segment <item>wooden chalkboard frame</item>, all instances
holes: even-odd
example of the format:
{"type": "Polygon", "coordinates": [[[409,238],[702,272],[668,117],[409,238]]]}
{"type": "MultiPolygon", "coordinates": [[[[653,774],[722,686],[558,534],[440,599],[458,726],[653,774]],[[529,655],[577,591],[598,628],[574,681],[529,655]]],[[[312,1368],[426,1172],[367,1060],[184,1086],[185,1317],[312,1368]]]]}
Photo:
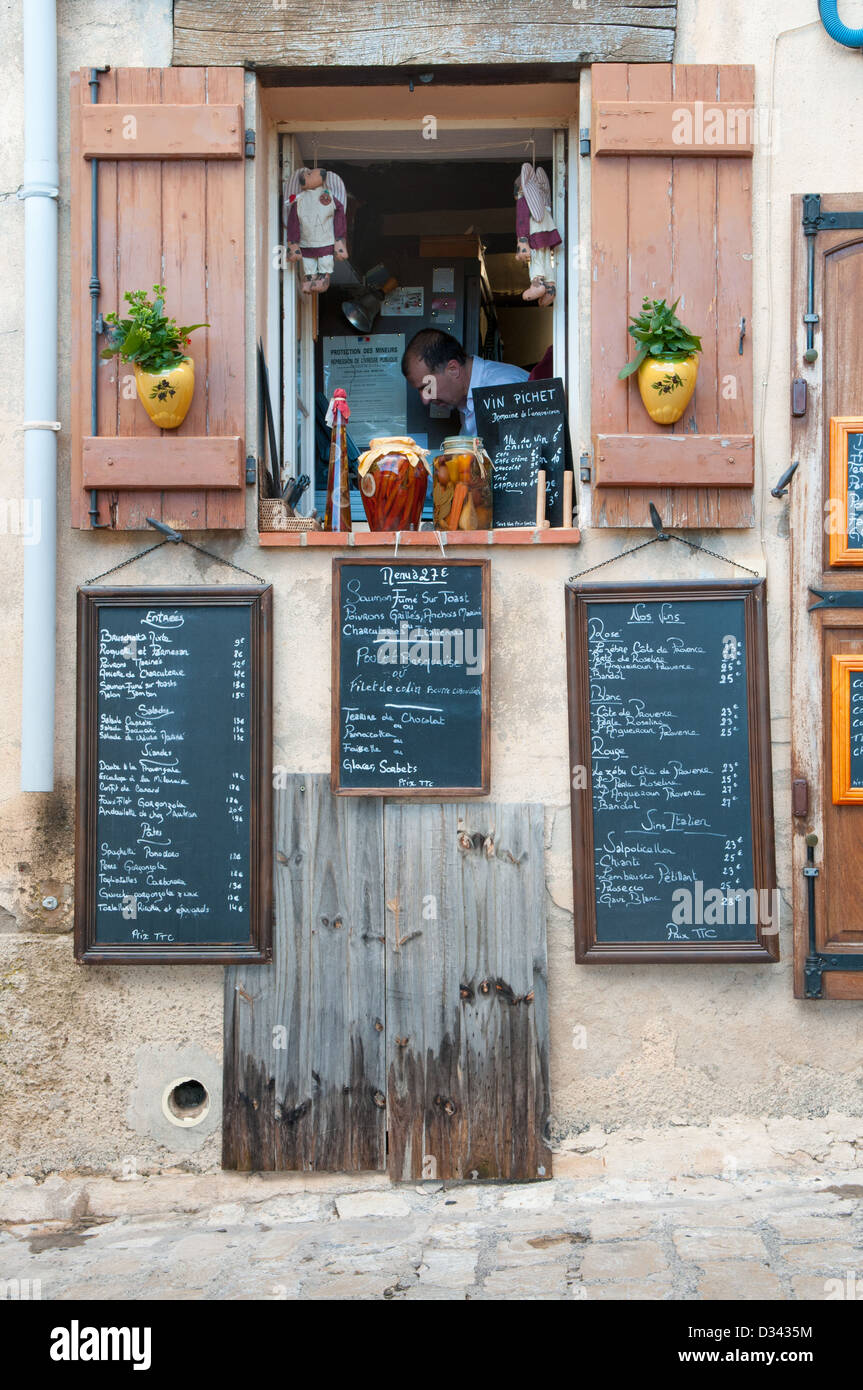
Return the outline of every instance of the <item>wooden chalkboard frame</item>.
{"type": "Polygon", "coordinates": [[[78,588],[77,629],[77,695],[74,942],[76,961],[88,963],[109,961],[148,964],[268,962],[272,959],[273,871],[272,816],[272,586],[79,587],[78,588]],[[99,620],[100,608],[181,603],[187,606],[239,606],[251,609],[251,633],[249,659],[250,686],[251,778],[249,793],[251,850],[249,866],[250,938],[247,943],[189,943],[178,945],[96,942],[98,715],[99,620]]]}
{"type": "Polygon", "coordinates": [[[755,941],[697,942],[601,942],[597,940],[594,862],[587,614],[589,604],[607,602],[671,601],[740,598],[744,601],[753,867],[755,889],[776,889],[773,811],[765,580],[674,582],[566,585],[567,668],[571,768],[583,765],[587,771],[587,787],[571,791],[575,950],[576,963],[774,962],[779,959],[779,935],[758,923],[755,941]]]}
{"type": "Polygon", "coordinates": [[[851,716],[850,679],[852,672],[863,672],[863,654],[846,654],[832,654],[831,664],[832,717],[831,722],[832,796],[833,804],[850,805],[863,805],[863,787],[855,787],[851,781],[851,761],[850,752],[851,716]]]}
{"type": "Polygon", "coordinates": [[[370,796],[429,801],[488,796],[490,792],[490,677],[491,655],[490,602],[490,561],[486,559],[449,559],[418,562],[406,559],[404,565],[420,564],[422,568],[479,568],[482,572],[482,625],[484,632],[484,662],[481,683],[481,781],[479,785],[447,788],[396,788],[384,786],[342,787],[340,775],[340,755],[341,625],[341,575],[344,567],[364,566],[383,568],[399,562],[368,557],[354,558],[333,559],[332,612],[331,716],[331,788],[334,794],[345,796],[370,796]]]}
{"type": "Polygon", "coordinates": [[[848,542],[848,465],[849,435],[863,432],[863,417],[831,417],[829,427],[829,496],[832,504],[829,531],[829,561],[831,566],[852,567],[863,567],[863,548],[852,548],[848,542]]]}

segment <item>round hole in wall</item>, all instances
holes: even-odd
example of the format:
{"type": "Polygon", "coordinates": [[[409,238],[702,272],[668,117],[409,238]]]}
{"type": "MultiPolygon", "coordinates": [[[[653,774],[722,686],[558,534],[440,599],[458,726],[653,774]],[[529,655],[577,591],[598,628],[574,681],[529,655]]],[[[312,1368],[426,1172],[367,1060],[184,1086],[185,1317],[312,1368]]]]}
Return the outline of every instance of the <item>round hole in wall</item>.
{"type": "Polygon", "coordinates": [[[194,1077],[180,1077],[170,1082],[165,1088],[162,1099],[162,1110],[168,1120],[181,1127],[189,1127],[199,1124],[206,1116],[210,1107],[210,1096],[205,1086],[194,1077]]]}

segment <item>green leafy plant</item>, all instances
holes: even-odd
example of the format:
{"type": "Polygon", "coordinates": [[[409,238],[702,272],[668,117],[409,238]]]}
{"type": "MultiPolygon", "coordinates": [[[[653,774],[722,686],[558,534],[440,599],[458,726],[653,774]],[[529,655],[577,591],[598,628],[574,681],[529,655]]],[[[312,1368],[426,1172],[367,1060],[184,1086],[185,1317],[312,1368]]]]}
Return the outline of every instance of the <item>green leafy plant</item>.
{"type": "Polygon", "coordinates": [[[152,292],[155,297],[151,303],[145,291],[125,292],[124,299],[130,306],[129,317],[121,319],[116,313],[106,315],[108,347],[101,352],[101,357],[106,360],[118,355],[123,361],[136,363],[145,372],[165,372],[177,367],[186,359],[185,349],[191,342],[189,335],[196,329],[210,326],[205,323],[181,326],[164,314],[165,285],[154,285],[152,292]]]}
{"type": "Polygon", "coordinates": [[[638,316],[632,316],[628,331],[638,345],[637,356],[618,373],[620,379],[626,378],[638,369],[647,356],[683,359],[701,350],[701,339],[684,326],[677,317],[675,312],[679,299],[669,307],[664,300],[653,300],[644,297],[642,311],[638,316]]]}

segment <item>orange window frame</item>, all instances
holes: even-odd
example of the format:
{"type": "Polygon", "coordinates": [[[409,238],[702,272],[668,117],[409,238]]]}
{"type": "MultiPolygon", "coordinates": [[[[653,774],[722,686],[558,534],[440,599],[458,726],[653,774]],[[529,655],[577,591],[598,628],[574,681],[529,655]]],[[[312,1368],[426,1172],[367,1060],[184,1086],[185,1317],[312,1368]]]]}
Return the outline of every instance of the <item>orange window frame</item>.
{"type": "Polygon", "coordinates": [[[853,786],[851,780],[851,743],[852,725],[851,676],[854,671],[863,674],[863,653],[833,655],[831,674],[832,708],[831,740],[832,752],[832,798],[834,804],[863,804],[863,786],[853,786]]]}
{"type": "Polygon", "coordinates": [[[848,473],[849,436],[853,434],[863,434],[863,417],[831,417],[829,436],[829,493],[830,505],[829,554],[831,566],[863,567],[863,548],[851,548],[848,543],[848,473]]]}

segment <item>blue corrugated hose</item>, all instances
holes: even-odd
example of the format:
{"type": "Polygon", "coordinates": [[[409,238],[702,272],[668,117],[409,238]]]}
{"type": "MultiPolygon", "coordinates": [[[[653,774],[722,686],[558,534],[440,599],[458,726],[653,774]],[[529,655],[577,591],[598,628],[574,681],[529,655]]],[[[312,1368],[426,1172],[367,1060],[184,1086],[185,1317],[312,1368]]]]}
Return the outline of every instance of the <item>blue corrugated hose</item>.
{"type": "Polygon", "coordinates": [[[852,29],[843,24],[839,17],[838,10],[838,0],[819,0],[819,11],[821,20],[828,34],[836,41],[850,48],[863,48],[863,28],[852,29]]]}

